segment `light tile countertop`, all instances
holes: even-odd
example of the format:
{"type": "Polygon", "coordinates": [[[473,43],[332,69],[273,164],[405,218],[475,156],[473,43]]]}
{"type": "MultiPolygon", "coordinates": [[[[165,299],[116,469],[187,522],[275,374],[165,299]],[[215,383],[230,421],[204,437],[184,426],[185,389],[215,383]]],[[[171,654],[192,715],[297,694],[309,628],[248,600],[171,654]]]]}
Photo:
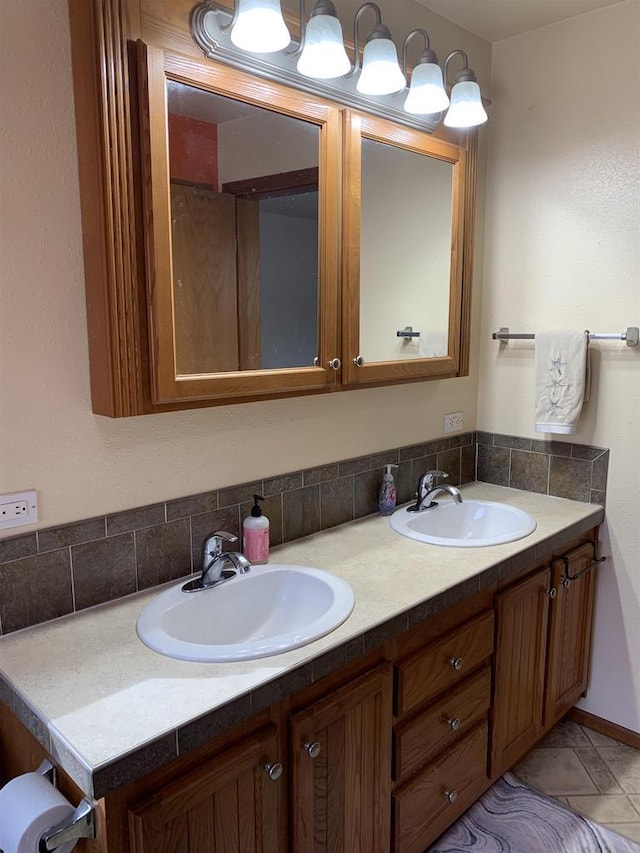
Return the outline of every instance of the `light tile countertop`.
{"type": "Polygon", "coordinates": [[[352,659],[496,579],[506,575],[525,559],[533,561],[602,521],[603,507],[475,482],[462,488],[464,496],[508,502],[534,515],[538,528],[520,541],[482,548],[451,548],[425,545],[393,533],[385,517],[371,516],[273,549],[270,563],[302,564],[324,569],[345,579],[355,591],[356,605],[350,617],[332,633],[299,649],[259,660],[218,664],[204,664],[175,660],[150,651],[137,637],[135,627],[140,610],[158,593],[158,588],[8,635],[0,637],[0,695],[87,795],[100,797],[151,770],[294,690],[312,682],[347,660],[352,659]]]}

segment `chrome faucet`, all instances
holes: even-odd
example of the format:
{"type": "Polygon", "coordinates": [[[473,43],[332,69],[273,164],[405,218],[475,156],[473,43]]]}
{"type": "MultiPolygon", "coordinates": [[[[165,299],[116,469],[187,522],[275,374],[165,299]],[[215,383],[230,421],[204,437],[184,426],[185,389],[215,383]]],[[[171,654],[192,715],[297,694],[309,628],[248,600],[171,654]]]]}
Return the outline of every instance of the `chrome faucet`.
{"type": "Polygon", "coordinates": [[[432,498],[441,491],[450,494],[453,498],[454,502],[459,503],[463,502],[462,493],[454,486],[445,484],[441,485],[435,482],[435,478],[446,478],[450,475],[441,471],[434,470],[426,472],[419,477],[417,489],[417,500],[415,505],[408,507],[408,512],[421,512],[427,510],[436,508],[439,504],[432,498]]]}
{"type": "Polygon", "coordinates": [[[235,543],[239,537],[224,531],[216,531],[205,538],[202,548],[202,572],[200,577],[185,584],[182,589],[188,592],[209,588],[235,574],[235,572],[227,573],[223,571],[225,565],[230,564],[241,575],[251,570],[251,563],[240,552],[223,552],[223,543],[235,543]]]}

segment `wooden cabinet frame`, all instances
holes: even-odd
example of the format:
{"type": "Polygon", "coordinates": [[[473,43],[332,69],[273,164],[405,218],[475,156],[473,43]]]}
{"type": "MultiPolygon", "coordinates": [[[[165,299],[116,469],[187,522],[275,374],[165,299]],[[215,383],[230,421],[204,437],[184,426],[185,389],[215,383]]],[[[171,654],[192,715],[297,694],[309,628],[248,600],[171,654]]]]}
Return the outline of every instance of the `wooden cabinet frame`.
{"type": "MultiPolygon", "coordinates": [[[[92,406],[96,414],[120,417],[401,382],[466,375],[468,371],[475,204],[476,132],[457,132],[453,143],[443,127],[432,136],[391,125],[381,135],[399,141],[412,134],[442,152],[459,150],[458,239],[454,248],[456,285],[452,293],[450,348],[447,357],[356,366],[352,362],[357,354],[357,276],[354,258],[357,224],[353,200],[347,191],[344,227],[340,207],[344,190],[341,173],[345,152],[353,148],[354,135],[343,149],[339,106],[205,60],[189,34],[188,14],[194,4],[186,0],[168,0],[160,5],[146,0],[69,0],[83,231],[92,406]],[[171,315],[170,262],[166,190],[166,128],[158,126],[165,112],[159,85],[166,75],[182,80],[315,122],[321,127],[320,192],[319,335],[318,366],[275,370],[251,370],[180,376],[175,369],[173,319],[171,315]],[[147,61],[136,62],[136,41],[149,45],[147,61]],[[341,358],[342,368],[330,369],[329,360],[341,358]]],[[[382,120],[363,115],[360,126],[373,133],[382,120]]]]}

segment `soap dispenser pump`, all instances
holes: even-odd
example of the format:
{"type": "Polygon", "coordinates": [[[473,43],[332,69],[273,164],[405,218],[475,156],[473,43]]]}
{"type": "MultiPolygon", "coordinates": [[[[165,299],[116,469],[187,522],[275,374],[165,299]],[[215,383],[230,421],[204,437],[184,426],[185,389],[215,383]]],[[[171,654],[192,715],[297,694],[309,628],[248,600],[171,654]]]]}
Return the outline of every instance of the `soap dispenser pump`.
{"type": "Polygon", "coordinates": [[[263,515],[259,502],[265,500],[261,495],[253,494],[254,505],[249,515],[243,520],[243,552],[246,558],[253,564],[264,564],[268,562],[270,541],[269,532],[269,519],[263,515]]]}
{"type": "Polygon", "coordinates": [[[384,466],[385,469],[380,490],[378,504],[381,515],[391,515],[396,507],[397,497],[396,487],[392,471],[392,468],[398,468],[398,464],[388,464],[384,466]]]}

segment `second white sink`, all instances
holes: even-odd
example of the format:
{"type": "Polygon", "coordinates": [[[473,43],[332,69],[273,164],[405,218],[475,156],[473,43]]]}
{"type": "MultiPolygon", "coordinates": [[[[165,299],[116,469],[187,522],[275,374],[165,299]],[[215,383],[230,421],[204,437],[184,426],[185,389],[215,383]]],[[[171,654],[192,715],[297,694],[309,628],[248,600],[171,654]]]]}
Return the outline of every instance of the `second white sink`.
{"type": "Polygon", "coordinates": [[[332,631],[349,616],[356,602],[351,587],[340,578],[318,569],[293,565],[271,565],[267,567],[259,566],[211,588],[189,593],[182,591],[182,584],[161,593],[144,608],[137,621],[137,634],[145,644],[161,654],[184,660],[207,662],[220,662],[252,659],[277,654],[306,644],[332,631]]]}
{"type": "Polygon", "coordinates": [[[536,520],[526,512],[510,505],[496,502],[464,499],[459,505],[451,500],[441,500],[436,508],[412,514],[405,507],[397,511],[390,517],[390,525],[397,532],[409,538],[430,544],[458,547],[479,547],[504,543],[523,538],[533,532],[536,527],[536,520]]]}

